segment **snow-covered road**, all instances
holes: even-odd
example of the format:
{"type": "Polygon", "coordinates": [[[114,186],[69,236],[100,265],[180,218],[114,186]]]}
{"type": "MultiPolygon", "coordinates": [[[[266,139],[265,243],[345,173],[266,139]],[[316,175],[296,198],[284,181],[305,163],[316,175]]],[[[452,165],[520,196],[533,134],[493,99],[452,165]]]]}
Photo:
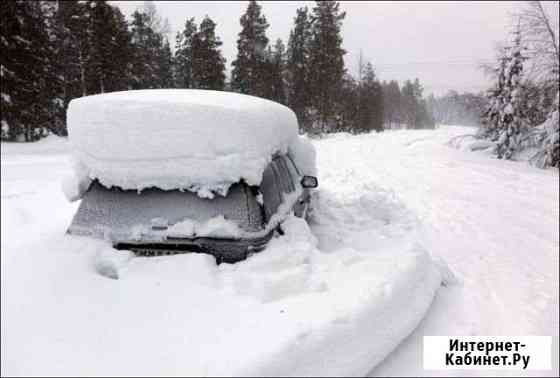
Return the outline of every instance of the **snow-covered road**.
{"type": "MultiPolygon", "coordinates": [[[[489,375],[488,371],[422,371],[422,335],[553,335],[553,356],[558,356],[559,236],[559,192],[558,171],[533,169],[524,163],[500,161],[480,153],[464,152],[445,146],[453,136],[473,132],[467,128],[443,127],[434,131],[396,131],[360,136],[337,134],[314,142],[318,151],[320,188],[315,221],[311,228],[318,241],[317,250],[298,224],[287,240],[277,240],[265,254],[235,267],[217,269],[202,256],[178,257],[188,269],[193,290],[178,290],[178,268],[164,259],[155,267],[140,260],[129,267],[118,291],[110,280],[92,275],[91,261],[100,253],[81,240],[68,240],[61,234],[77,204],[66,203],[60,190],[60,180],[69,170],[64,142],[51,138],[33,145],[2,144],[1,176],[2,220],[2,374],[69,374],[89,367],[88,372],[131,374],[125,363],[133,361],[109,353],[138,343],[131,353],[152,354],[162,360],[152,364],[137,358],[144,374],[157,374],[164,365],[167,373],[227,374],[233,372],[280,374],[289,372],[326,373],[310,367],[337,366],[341,370],[325,372],[359,374],[365,367],[377,364],[394,346],[395,339],[385,338],[384,329],[408,334],[431,297],[429,265],[425,261],[424,249],[446,261],[458,281],[440,289],[423,322],[369,375],[489,375]],[[172,312],[178,304],[160,297],[154,285],[169,293],[169,298],[205,293],[211,300],[195,300],[192,313],[208,317],[208,323],[217,325],[209,336],[193,328],[192,340],[214,337],[225,345],[203,345],[196,349],[166,327],[158,333],[148,327],[150,316],[174,325],[182,325],[179,315],[172,312]],[[346,284],[345,290],[379,287],[388,310],[364,309],[359,315],[373,318],[377,331],[370,331],[372,348],[355,336],[358,316],[346,316],[329,301],[342,293],[332,289],[333,284],[346,284]],[[188,373],[173,354],[144,350],[143,337],[171,342],[171,348],[184,347],[193,362],[188,373]],[[228,350],[233,344],[222,336],[226,330],[233,336],[259,342],[259,333],[270,333],[270,348],[252,351],[228,350]],[[353,369],[335,360],[341,351],[357,355],[366,349],[375,357],[353,369]],[[237,309],[239,329],[253,329],[253,334],[236,334],[218,317],[220,310],[237,309]],[[143,313],[146,320],[128,318],[121,303],[135,286],[145,291],[127,300],[132,309],[143,313]],[[88,321],[74,317],[51,318],[72,310],[77,304],[90,312],[88,321]],[[411,274],[411,279],[387,286],[387,280],[398,272],[411,274]],[[89,340],[82,345],[65,345],[82,331],[89,340]],[[170,275],[174,280],[145,281],[139,278],[157,274],[170,275]],[[85,366],[88,349],[95,352],[100,365],[85,366]],[[37,355],[36,351],[49,347],[68,356],[37,355]],[[391,291],[411,294],[401,302],[389,301],[391,291]],[[215,362],[216,350],[230,351],[218,369],[215,362]],[[143,304],[150,301],[171,312],[162,314],[143,304]],[[327,323],[339,333],[316,333],[327,323]],[[301,351],[313,351],[318,358],[301,359],[301,351]],[[260,310],[263,321],[242,316],[260,310]],[[315,310],[326,314],[320,319],[305,319],[315,310]],[[93,324],[107,324],[107,329],[82,330],[93,324]],[[289,335],[297,335],[298,348],[292,349],[289,335]],[[66,327],[46,338],[47,328],[66,327]],[[402,267],[391,259],[391,253],[398,253],[402,267]],[[55,308],[48,300],[62,294],[55,308]],[[275,330],[267,329],[264,319],[277,325],[275,330]],[[92,254],[87,260],[79,259],[79,252],[92,254]],[[332,342],[330,350],[323,347],[325,337],[332,342]],[[131,324],[130,329],[113,329],[121,324],[131,324]],[[91,302],[98,302],[99,313],[94,312],[91,302]],[[119,338],[112,341],[107,335],[116,332],[119,338]],[[269,353],[278,363],[263,359],[269,353]],[[379,251],[375,260],[368,251],[379,251]],[[37,250],[47,242],[50,249],[37,250]],[[144,335],[136,335],[135,330],[144,329],[144,335]],[[239,364],[242,356],[249,364],[239,364]],[[68,282],[76,285],[68,291],[68,282]]],[[[558,357],[554,357],[552,370],[530,374],[558,376],[558,357]]],[[[354,297],[339,300],[341,309],[356,306],[354,297]]],[[[374,291],[360,294],[366,299],[379,294],[374,291]]]]}
{"type": "MultiPolygon", "coordinates": [[[[559,216],[559,179],[557,170],[540,171],[523,163],[497,160],[483,154],[456,150],[445,145],[453,136],[473,133],[473,129],[447,127],[432,131],[398,131],[375,135],[352,137],[337,135],[316,143],[320,164],[320,176],[322,184],[340,191],[364,191],[371,184],[392,189],[424,224],[425,246],[436,255],[443,257],[459,280],[459,284],[440,290],[427,318],[411,337],[383,363],[372,371],[370,375],[435,375],[439,372],[422,370],[422,335],[553,335],[554,370],[531,374],[558,376],[559,216]]],[[[489,374],[483,371],[441,371],[441,375],[489,374]]]]}

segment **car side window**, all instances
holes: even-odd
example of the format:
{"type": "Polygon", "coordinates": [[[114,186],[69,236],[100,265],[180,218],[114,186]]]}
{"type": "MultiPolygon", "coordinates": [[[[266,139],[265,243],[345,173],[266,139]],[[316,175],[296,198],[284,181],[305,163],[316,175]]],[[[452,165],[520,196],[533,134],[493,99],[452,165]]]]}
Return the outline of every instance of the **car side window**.
{"type": "Polygon", "coordinates": [[[263,195],[263,206],[265,211],[265,215],[268,221],[272,215],[276,213],[283,199],[283,195],[292,192],[296,189],[296,184],[297,173],[293,164],[290,166],[291,162],[288,161],[289,159],[283,156],[276,156],[267,167],[263,173],[263,178],[260,189],[263,195]]]}
{"type": "Polygon", "coordinates": [[[260,190],[263,196],[263,204],[266,220],[268,221],[272,215],[276,212],[279,205],[280,205],[281,201],[280,193],[277,188],[278,186],[276,175],[274,173],[273,166],[274,162],[271,162],[266,168],[263,174],[263,178],[260,186],[260,190]]]}
{"type": "Polygon", "coordinates": [[[286,155],[285,159],[286,163],[294,181],[299,182],[302,175],[290,156],[286,155]]]}
{"type": "Polygon", "coordinates": [[[280,179],[281,183],[281,188],[284,193],[289,193],[295,190],[294,180],[290,172],[287,163],[287,159],[283,156],[279,156],[275,161],[274,167],[280,179]]]}

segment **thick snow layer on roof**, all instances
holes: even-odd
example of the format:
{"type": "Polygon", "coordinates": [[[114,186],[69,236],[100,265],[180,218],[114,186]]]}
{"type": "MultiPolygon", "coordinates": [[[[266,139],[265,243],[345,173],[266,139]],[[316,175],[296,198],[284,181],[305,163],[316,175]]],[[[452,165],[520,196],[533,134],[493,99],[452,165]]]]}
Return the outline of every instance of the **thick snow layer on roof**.
{"type": "Polygon", "coordinates": [[[214,191],[225,194],[229,185],[242,179],[255,186],[260,183],[264,169],[275,152],[287,152],[288,146],[297,136],[297,119],[290,109],[272,101],[236,93],[202,90],[164,89],[116,92],[79,98],[71,101],[68,110],[68,125],[69,137],[78,166],[83,166],[89,178],[96,178],[104,185],[139,190],[149,187],[157,187],[163,189],[189,189],[205,196],[212,196],[214,191]]]}

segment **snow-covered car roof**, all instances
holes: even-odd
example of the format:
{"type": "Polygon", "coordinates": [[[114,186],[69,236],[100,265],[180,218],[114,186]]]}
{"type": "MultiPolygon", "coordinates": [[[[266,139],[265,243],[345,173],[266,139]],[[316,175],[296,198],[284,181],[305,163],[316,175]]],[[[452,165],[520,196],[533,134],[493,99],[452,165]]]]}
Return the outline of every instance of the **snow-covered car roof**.
{"type": "Polygon", "coordinates": [[[185,189],[197,192],[202,196],[213,196],[213,192],[225,193],[231,184],[244,179],[249,185],[258,185],[262,178],[262,173],[275,152],[287,152],[289,147],[297,138],[298,129],[296,116],[290,109],[280,104],[261,98],[229,92],[181,89],[159,89],[116,92],[79,98],[70,102],[67,115],[69,138],[72,146],[76,169],[82,171],[79,175],[99,180],[105,186],[141,190],[150,186],[166,190],[175,189],[185,189]]]}

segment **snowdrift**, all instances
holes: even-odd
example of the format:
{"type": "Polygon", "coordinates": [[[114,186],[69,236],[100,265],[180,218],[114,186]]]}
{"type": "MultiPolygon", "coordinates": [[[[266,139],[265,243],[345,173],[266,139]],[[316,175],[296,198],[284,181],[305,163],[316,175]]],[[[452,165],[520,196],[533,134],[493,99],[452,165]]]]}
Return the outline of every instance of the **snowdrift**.
{"type": "Polygon", "coordinates": [[[210,255],[194,254],[148,258],[133,257],[129,252],[112,250],[106,243],[80,237],[50,238],[23,250],[19,258],[12,258],[2,264],[2,281],[12,283],[23,279],[26,285],[14,286],[2,296],[2,344],[2,372],[11,375],[155,375],[159,376],[364,375],[413,330],[426,312],[440,283],[440,275],[424,249],[406,243],[374,253],[346,249],[330,254],[315,249],[315,240],[300,218],[291,218],[285,224],[286,236],[273,240],[267,251],[238,264],[217,266],[210,255]],[[93,266],[99,271],[117,280],[109,279],[95,272],[93,266]],[[40,253],[46,246],[48,254],[40,253]]]}
{"type": "Polygon", "coordinates": [[[118,186],[124,189],[142,189],[154,186],[163,189],[185,189],[197,192],[203,196],[212,196],[213,191],[224,195],[231,184],[243,178],[251,185],[258,185],[262,178],[262,173],[275,152],[287,152],[289,145],[297,139],[298,126],[296,116],[289,108],[271,101],[251,96],[227,92],[203,90],[162,89],[116,92],[73,99],[69,105],[67,116],[69,139],[74,151],[76,177],[97,179],[107,187],[118,186]]]}
{"type": "Polygon", "coordinates": [[[283,226],[285,235],[272,239],[266,250],[240,263],[216,265],[213,257],[201,253],[148,258],[134,257],[130,252],[113,250],[105,241],[63,234],[76,205],[65,202],[55,182],[40,186],[42,191],[9,201],[2,209],[2,233],[11,237],[9,241],[2,240],[2,375],[154,375],[161,376],[364,375],[391,352],[419,324],[441,283],[441,272],[426,250],[417,243],[417,220],[391,193],[368,184],[369,191],[350,183],[354,190],[335,193],[322,190],[316,198],[314,231],[300,218],[288,217],[283,226]]]}

